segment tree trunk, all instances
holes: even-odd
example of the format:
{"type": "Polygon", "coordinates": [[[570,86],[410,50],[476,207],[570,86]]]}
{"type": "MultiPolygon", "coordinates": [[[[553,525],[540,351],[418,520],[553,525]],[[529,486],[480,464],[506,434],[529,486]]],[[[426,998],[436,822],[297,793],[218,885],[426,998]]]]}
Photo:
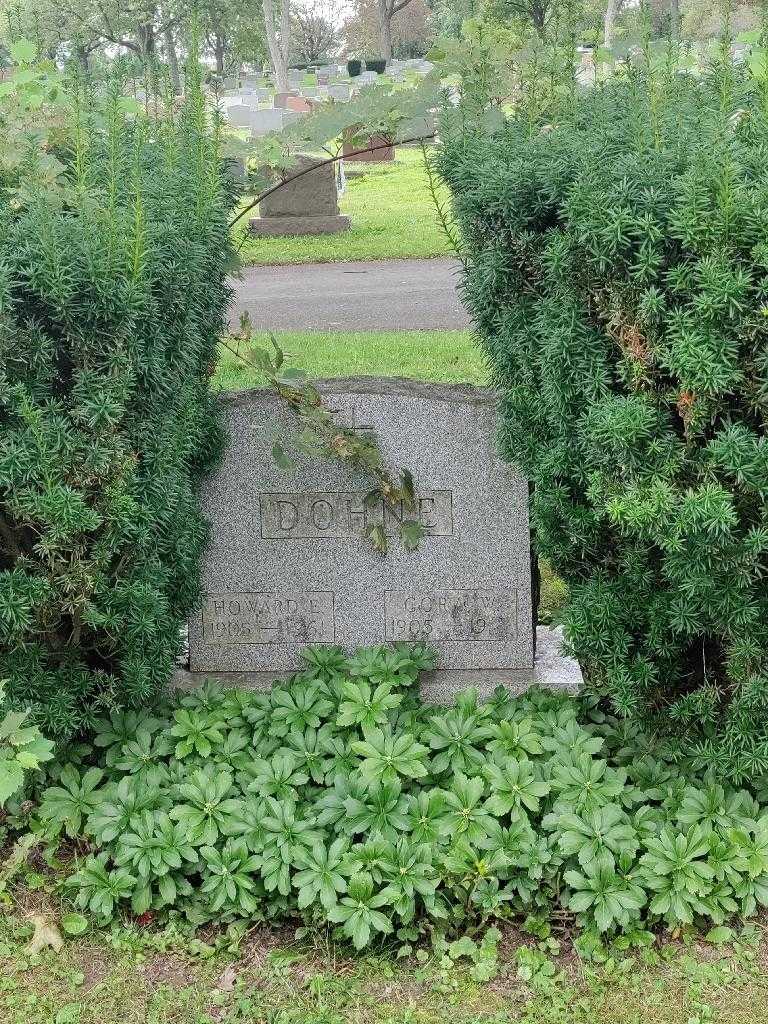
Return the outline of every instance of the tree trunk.
{"type": "Polygon", "coordinates": [[[84,74],[88,75],[90,71],[90,57],[89,52],[85,46],[81,45],[77,45],[75,49],[76,58],[79,65],[84,74]]]}
{"type": "Polygon", "coordinates": [[[543,2],[536,2],[531,5],[531,17],[534,28],[538,35],[542,40],[546,39],[546,25],[548,9],[548,5],[543,2]]]}
{"type": "Polygon", "coordinates": [[[665,28],[665,23],[668,12],[667,5],[667,0],[649,0],[651,36],[658,39],[663,33],[665,28]]]}
{"type": "Polygon", "coordinates": [[[393,47],[392,40],[392,5],[390,0],[378,0],[379,26],[380,50],[380,57],[388,62],[392,60],[393,47]]]}
{"type": "Polygon", "coordinates": [[[219,77],[224,77],[225,73],[226,43],[225,38],[218,30],[215,35],[215,46],[214,46],[216,66],[216,72],[219,77]]]}
{"type": "Polygon", "coordinates": [[[680,15],[679,0],[670,0],[670,37],[676,41],[680,39],[680,15]]]}
{"type": "Polygon", "coordinates": [[[607,0],[607,4],[604,17],[604,45],[608,50],[613,46],[614,38],[615,21],[619,12],[620,0],[607,0]]]}
{"type": "Polygon", "coordinates": [[[174,95],[179,96],[182,94],[182,89],[178,57],[174,33],[172,28],[166,28],[164,31],[164,38],[172,87],[174,95]]]}
{"type": "Polygon", "coordinates": [[[141,58],[146,58],[154,55],[155,51],[155,44],[156,40],[154,26],[152,23],[144,23],[137,26],[137,36],[141,58]]]}
{"type": "Polygon", "coordinates": [[[278,92],[288,92],[288,58],[290,42],[290,19],[289,0],[277,0],[280,4],[279,25],[275,5],[275,0],[263,0],[263,5],[267,43],[275,76],[275,85],[278,92]]]}

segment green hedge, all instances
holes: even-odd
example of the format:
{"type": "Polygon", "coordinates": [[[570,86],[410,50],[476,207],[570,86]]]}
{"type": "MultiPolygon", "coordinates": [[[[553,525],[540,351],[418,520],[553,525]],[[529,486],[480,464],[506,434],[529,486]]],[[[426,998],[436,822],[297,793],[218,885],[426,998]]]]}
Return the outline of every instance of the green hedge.
{"type": "Polygon", "coordinates": [[[199,559],[207,531],[195,497],[199,480],[217,454],[221,437],[209,383],[230,294],[225,275],[232,258],[226,216],[234,200],[220,170],[216,139],[193,74],[185,106],[175,110],[153,101],[150,114],[122,98],[117,83],[102,104],[75,86],[57,110],[58,125],[50,147],[64,166],[53,182],[36,160],[2,183],[0,207],[0,678],[8,681],[7,696],[14,705],[30,706],[48,736],[64,736],[85,726],[106,709],[124,703],[140,707],[167,680],[180,646],[179,629],[196,597],[199,559]]]}
{"type": "Polygon", "coordinates": [[[537,547],[569,585],[570,601],[565,613],[566,634],[593,691],[609,696],[613,708],[624,716],[640,716],[673,735],[673,751],[736,777],[754,776],[768,765],[768,451],[765,435],[768,388],[768,191],[765,173],[767,95],[748,73],[725,65],[697,77],[666,68],[652,75],[634,70],[588,92],[560,90],[561,102],[540,114],[524,109],[483,131],[483,118],[450,111],[445,118],[440,169],[449,184],[468,262],[463,289],[502,392],[501,441],[505,456],[519,464],[534,484],[532,508],[537,547]]]}

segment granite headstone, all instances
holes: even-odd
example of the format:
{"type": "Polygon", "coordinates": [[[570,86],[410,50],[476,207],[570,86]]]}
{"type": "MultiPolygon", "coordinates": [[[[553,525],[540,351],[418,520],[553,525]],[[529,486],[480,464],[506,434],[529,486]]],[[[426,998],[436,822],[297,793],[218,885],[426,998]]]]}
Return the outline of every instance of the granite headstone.
{"type": "Polygon", "coordinates": [[[343,154],[345,161],[357,163],[369,163],[392,162],[395,158],[395,148],[391,136],[387,136],[381,133],[373,133],[366,137],[361,136],[359,127],[355,126],[343,130],[343,154]]]}
{"type": "Polygon", "coordinates": [[[331,99],[341,102],[345,102],[350,100],[352,91],[351,86],[346,83],[330,84],[328,94],[331,99]]]}
{"type": "Polygon", "coordinates": [[[254,109],[249,123],[252,130],[252,136],[255,138],[274,132],[281,132],[287,120],[287,111],[279,109],[266,108],[264,109],[254,109]]]}
{"type": "Polygon", "coordinates": [[[289,105],[287,102],[289,98],[298,96],[299,94],[297,90],[293,90],[291,91],[283,92],[279,91],[275,93],[273,101],[275,108],[285,108],[289,105]]]}
{"type": "Polygon", "coordinates": [[[189,623],[190,662],[186,685],[210,676],[234,685],[265,687],[300,666],[299,653],[307,644],[336,644],[346,648],[403,641],[426,641],[438,651],[438,668],[423,679],[424,698],[443,701],[468,685],[477,685],[486,696],[499,682],[518,693],[535,679],[528,513],[528,482],[495,454],[495,397],[484,389],[375,378],[352,378],[317,383],[340,422],[375,432],[387,466],[414,471],[418,504],[414,512],[366,504],[371,479],[338,463],[299,455],[292,470],[279,469],[272,456],[273,442],[296,431],[295,418],[275,396],[261,390],[222,395],[228,442],[223,463],[202,489],[203,510],[211,523],[211,541],[204,560],[202,608],[189,623]],[[401,517],[418,517],[426,533],[415,551],[407,551],[396,532],[401,517]],[[361,532],[371,522],[381,523],[391,538],[387,555],[377,554],[361,532]]]}
{"type": "Polygon", "coordinates": [[[259,236],[286,236],[332,234],[350,228],[350,219],[339,214],[335,169],[333,165],[310,156],[300,155],[288,174],[296,178],[259,203],[259,217],[251,219],[250,226],[252,234],[259,236]],[[302,174],[309,168],[315,168],[302,174]]]}
{"type": "Polygon", "coordinates": [[[226,109],[226,116],[229,123],[232,127],[253,127],[254,123],[257,118],[258,112],[256,108],[242,103],[235,103],[229,105],[226,109]]]}

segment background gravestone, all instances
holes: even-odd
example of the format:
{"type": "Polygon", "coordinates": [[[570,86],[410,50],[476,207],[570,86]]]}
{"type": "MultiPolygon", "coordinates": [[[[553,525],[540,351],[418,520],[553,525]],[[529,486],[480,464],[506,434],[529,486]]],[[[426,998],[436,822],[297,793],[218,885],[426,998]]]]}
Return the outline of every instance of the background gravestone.
{"type": "Polygon", "coordinates": [[[251,220],[250,225],[251,233],[258,236],[296,235],[314,235],[336,233],[350,228],[350,218],[339,214],[335,166],[312,157],[301,155],[287,173],[292,176],[309,167],[315,168],[271,194],[259,204],[259,217],[251,220]]]}
{"type": "Polygon", "coordinates": [[[339,83],[329,85],[329,97],[337,101],[349,101],[351,97],[352,89],[350,85],[346,83],[339,83]]]}
{"type": "Polygon", "coordinates": [[[373,133],[366,137],[359,136],[360,127],[352,127],[345,130],[343,134],[343,155],[346,161],[367,163],[390,162],[395,159],[395,148],[391,138],[381,133],[373,133]],[[367,151],[366,147],[378,147],[367,151]],[[360,149],[363,152],[355,152],[360,149]]]}
{"type": "Polygon", "coordinates": [[[228,106],[226,112],[226,116],[229,122],[232,127],[252,127],[256,118],[258,113],[256,109],[241,103],[235,103],[228,106]]]}
{"type": "Polygon", "coordinates": [[[259,137],[274,131],[281,131],[289,119],[289,115],[294,116],[292,112],[284,109],[260,109],[252,108],[249,124],[251,129],[252,137],[259,137]]]}
{"type": "Polygon", "coordinates": [[[299,667],[299,651],[308,644],[337,644],[347,649],[396,641],[425,640],[439,651],[438,670],[425,678],[424,697],[440,700],[471,684],[488,694],[499,682],[520,691],[535,679],[527,481],[496,457],[494,397],[482,389],[373,378],[317,382],[342,422],[376,431],[387,466],[412,469],[417,483],[418,517],[427,532],[416,551],[406,551],[396,533],[398,514],[364,504],[371,480],[332,461],[299,456],[294,471],[282,471],[271,457],[275,436],[289,436],[297,421],[277,398],[260,390],[222,396],[229,441],[222,466],[205,485],[202,496],[204,512],[212,524],[211,542],[203,565],[203,610],[191,618],[189,632],[191,681],[210,675],[241,685],[263,686],[299,667]],[[378,555],[360,533],[369,522],[382,522],[391,538],[387,556],[378,555]]]}
{"type": "Polygon", "coordinates": [[[285,104],[286,109],[301,113],[307,113],[311,112],[313,108],[313,104],[311,100],[305,96],[300,95],[298,96],[290,96],[286,97],[285,104]]]}
{"type": "Polygon", "coordinates": [[[273,103],[275,108],[285,108],[288,104],[287,102],[289,98],[294,98],[298,96],[298,91],[293,90],[286,92],[275,92],[273,103]]]}

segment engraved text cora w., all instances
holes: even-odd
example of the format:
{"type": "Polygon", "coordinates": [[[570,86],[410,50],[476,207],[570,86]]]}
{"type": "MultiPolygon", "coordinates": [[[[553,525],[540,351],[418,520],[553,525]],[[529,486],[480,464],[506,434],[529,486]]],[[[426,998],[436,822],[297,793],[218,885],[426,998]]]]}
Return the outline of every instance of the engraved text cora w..
{"type": "Polygon", "coordinates": [[[503,588],[473,588],[469,589],[444,589],[409,591],[387,591],[385,597],[385,638],[389,641],[510,641],[518,634],[518,603],[516,590],[503,588]]]}

